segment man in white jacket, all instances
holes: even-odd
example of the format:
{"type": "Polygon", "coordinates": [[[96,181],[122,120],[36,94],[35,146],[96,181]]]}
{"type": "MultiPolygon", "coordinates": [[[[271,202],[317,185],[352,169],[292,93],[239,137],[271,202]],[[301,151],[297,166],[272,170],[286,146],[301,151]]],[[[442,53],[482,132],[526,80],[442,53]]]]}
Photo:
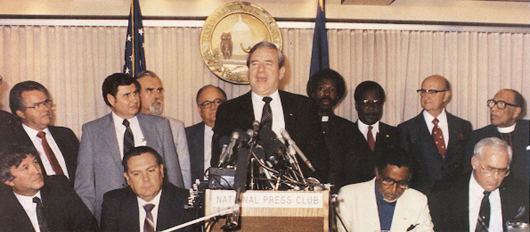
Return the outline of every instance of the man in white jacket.
{"type": "Polygon", "coordinates": [[[342,188],[339,193],[339,197],[338,214],[342,220],[343,226],[338,219],[338,225],[339,231],[382,231],[386,230],[395,231],[433,231],[433,226],[430,215],[426,196],[420,192],[416,190],[408,188],[408,184],[412,176],[412,169],[413,163],[411,159],[402,148],[395,148],[390,150],[385,151],[378,157],[375,170],[376,174],[375,178],[366,182],[348,185],[342,188]]]}

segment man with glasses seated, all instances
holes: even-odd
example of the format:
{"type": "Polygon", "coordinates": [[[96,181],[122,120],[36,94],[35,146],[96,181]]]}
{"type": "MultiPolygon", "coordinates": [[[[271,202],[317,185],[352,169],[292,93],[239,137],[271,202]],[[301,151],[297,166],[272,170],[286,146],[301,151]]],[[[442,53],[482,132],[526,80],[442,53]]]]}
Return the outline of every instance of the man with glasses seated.
{"type": "Polygon", "coordinates": [[[338,208],[338,214],[337,227],[339,231],[397,231],[433,231],[433,227],[427,203],[427,197],[419,191],[409,188],[409,182],[413,174],[413,160],[407,155],[405,150],[399,147],[397,147],[383,151],[377,159],[375,170],[376,175],[375,178],[369,181],[345,186],[339,191],[338,208]]]}
{"type": "Polygon", "coordinates": [[[473,153],[473,148],[477,142],[486,137],[496,137],[502,139],[510,145],[513,151],[512,173],[511,177],[516,178],[524,182],[528,187],[529,177],[529,157],[526,149],[529,139],[529,121],[521,119],[526,115],[526,103],[524,98],[518,91],[511,89],[502,89],[491,99],[486,102],[490,110],[490,118],[491,124],[480,129],[475,130],[471,133],[469,142],[466,148],[467,163],[465,167],[469,172],[471,169],[471,165],[469,162],[473,153]]]}
{"type": "Polygon", "coordinates": [[[17,84],[11,89],[9,98],[11,111],[22,123],[15,127],[13,135],[8,139],[11,143],[15,143],[26,146],[33,146],[38,151],[44,173],[49,176],[56,175],[65,175],[73,186],[76,170],[79,145],[79,141],[73,131],[69,128],[52,126],[53,116],[53,103],[50,95],[47,89],[41,84],[34,81],[25,81],[17,84]]]}
{"type": "Polygon", "coordinates": [[[416,170],[416,174],[411,181],[411,187],[416,189],[428,195],[436,181],[447,179],[460,175],[464,173],[464,149],[472,129],[471,123],[465,120],[448,113],[445,109],[450,100],[452,95],[449,81],[441,75],[433,75],[426,78],[421,85],[421,89],[417,90],[420,95],[420,101],[423,111],[417,116],[397,126],[402,130],[401,145],[404,148],[415,158],[416,170]]]}
{"type": "Polygon", "coordinates": [[[508,144],[499,138],[491,137],[480,140],[476,145],[471,159],[472,172],[457,178],[439,183],[435,187],[429,197],[429,205],[434,225],[435,231],[449,231],[453,232],[464,231],[507,231],[507,222],[523,222],[528,223],[529,218],[528,209],[528,191],[519,180],[507,178],[511,174],[512,150],[508,144]]]}

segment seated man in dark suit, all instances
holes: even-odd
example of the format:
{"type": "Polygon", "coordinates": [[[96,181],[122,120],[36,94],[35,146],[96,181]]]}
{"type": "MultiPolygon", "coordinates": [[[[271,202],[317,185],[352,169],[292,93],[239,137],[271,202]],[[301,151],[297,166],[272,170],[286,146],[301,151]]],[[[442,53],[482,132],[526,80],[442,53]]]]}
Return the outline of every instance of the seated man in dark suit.
{"type": "Polygon", "coordinates": [[[210,167],[211,153],[212,149],[211,148],[213,133],[213,129],[215,122],[217,109],[219,105],[226,101],[226,93],[221,88],[211,85],[206,85],[199,89],[196,96],[197,109],[202,120],[202,122],[196,124],[185,128],[190,156],[192,184],[198,179],[203,181],[205,171],[210,167]]]}
{"type": "Polygon", "coordinates": [[[307,94],[315,103],[318,108],[318,113],[321,117],[322,129],[327,148],[330,153],[330,174],[327,181],[335,185],[339,177],[338,175],[342,168],[341,159],[347,151],[346,141],[347,141],[349,134],[354,128],[354,124],[350,121],[334,114],[333,110],[338,103],[343,99],[346,89],[344,78],[336,71],[329,69],[324,69],[317,72],[310,77],[307,86],[307,94]]]}
{"type": "Polygon", "coordinates": [[[526,103],[524,98],[518,91],[511,89],[504,89],[496,93],[493,99],[488,100],[488,106],[490,110],[490,118],[491,124],[476,130],[471,133],[469,142],[466,147],[466,170],[470,171],[472,167],[470,161],[473,154],[473,149],[477,142],[486,137],[495,137],[500,138],[507,142],[511,147],[513,151],[513,158],[511,166],[511,173],[510,178],[516,178],[526,183],[527,187],[529,182],[529,157],[526,148],[529,143],[529,121],[523,119],[526,112],[526,103]]]}
{"type": "Polygon", "coordinates": [[[492,137],[483,139],[475,145],[474,156],[470,159],[473,169],[472,173],[451,180],[447,180],[437,184],[429,197],[429,205],[434,225],[435,231],[449,231],[453,232],[474,231],[507,231],[507,222],[528,222],[529,218],[528,210],[529,204],[528,191],[523,184],[515,179],[506,178],[510,173],[510,164],[512,160],[512,151],[508,144],[499,138],[492,137]]]}
{"type": "Polygon", "coordinates": [[[125,232],[134,231],[161,231],[179,225],[188,221],[189,217],[184,208],[187,203],[188,191],[182,188],[179,188],[164,180],[164,168],[163,159],[159,153],[150,147],[142,146],[134,148],[125,155],[122,162],[124,169],[124,176],[128,183],[128,187],[114,190],[105,193],[103,198],[101,222],[100,227],[102,231],[121,231],[125,232]]]}
{"type": "Polygon", "coordinates": [[[220,143],[221,137],[230,137],[234,130],[238,129],[244,131],[253,128],[254,121],[260,121],[261,132],[265,128],[274,132],[277,136],[281,136],[281,132],[284,128],[296,144],[314,166],[316,173],[310,170],[300,158],[298,161],[305,177],[311,176],[317,177],[323,182],[327,180],[329,165],[329,156],[322,137],[320,121],[314,103],[307,97],[282,91],[278,89],[280,82],[285,75],[286,68],[283,54],[274,43],[263,41],[252,47],[247,58],[248,73],[251,91],[245,94],[220,105],[217,111],[212,142],[212,154],[211,165],[217,167],[220,162],[219,158],[222,150],[220,143]]]}
{"type": "Polygon", "coordinates": [[[12,145],[0,154],[0,178],[3,183],[0,192],[0,231],[4,231],[8,232],[17,231],[97,231],[97,222],[96,220],[70,185],[66,177],[61,175],[47,177],[43,175],[42,169],[39,163],[37,151],[31,146],[24,146],[12,145]]]}

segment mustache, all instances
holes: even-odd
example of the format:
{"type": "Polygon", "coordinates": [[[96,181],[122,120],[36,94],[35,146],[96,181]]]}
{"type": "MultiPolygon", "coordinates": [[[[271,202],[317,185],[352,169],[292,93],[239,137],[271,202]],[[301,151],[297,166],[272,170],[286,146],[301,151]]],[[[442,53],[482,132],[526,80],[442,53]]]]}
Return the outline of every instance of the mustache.
{"type": "Polygon", "coordinates": [[[318,102],[320,103],[324,101],[325,100],[327,100],[331,102],[334,102],[333,99],[332,99],[329,97],[323,97],[319,99],[318,102]]]}

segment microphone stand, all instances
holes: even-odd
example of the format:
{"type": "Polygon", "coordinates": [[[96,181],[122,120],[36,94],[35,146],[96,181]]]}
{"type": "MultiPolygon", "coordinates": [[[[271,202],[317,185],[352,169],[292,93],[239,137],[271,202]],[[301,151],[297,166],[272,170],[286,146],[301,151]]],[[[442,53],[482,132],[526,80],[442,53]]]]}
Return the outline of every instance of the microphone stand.
{"type": "Polygon", "coordinates": [[[240,205],[235,205],[231,207],[213,214],[196,219],[177,226],[161,231],[162,232],[169,232],[184,228],[197,223],[208,220],[215,217],[227,215],[232,214],[237,211],[239,211],[240,205]]]}

